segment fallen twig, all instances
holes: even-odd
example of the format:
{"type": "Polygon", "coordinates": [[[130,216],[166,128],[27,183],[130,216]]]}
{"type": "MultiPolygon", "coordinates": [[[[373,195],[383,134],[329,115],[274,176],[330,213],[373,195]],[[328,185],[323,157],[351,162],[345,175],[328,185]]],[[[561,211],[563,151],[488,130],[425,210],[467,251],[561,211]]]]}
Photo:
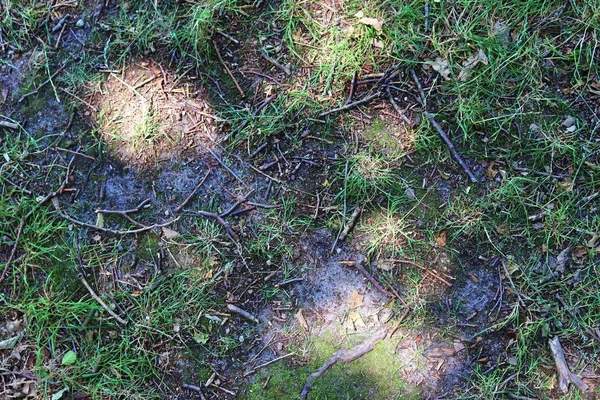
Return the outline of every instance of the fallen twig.
{"type": "Polygon", "coordinates": [[[59,215],[63,218],[73,223],[93,229],[117,235],[123,235],[139,233],[143,232],[157,228],[165,227],[177,221],[179,217],[162,224],[155,224],[137,229],[123,231],[121,230],[116,230],[102,227],[92,224],[87,223],[76,219],[61,211],[59,211],[59,215]]]}
{"type": "Polygon", "coordinates": [[[549,340],[549,344],[555,363],[558,375],[559,387],[563,393],[568,393],[568,388],[570,382],[581,390],[585,391],[590,387],[585,383],[579,377],[571,372],[565,359],[564,351],[563,350],[558,337],[549,340]]]}
{"type": "Polygon", "coordinates": [[[19,124],[8,121],[0,121],[0,127],[2,127],[10,129],[17,129],[19,128],[19,124]]]}
{"type": "Polygon", "coordinates": [[[394,297],[394,295],[381,286],[375,279],[362,265],[360,261],[348,260],[340,260],[339,263],[343,265],[356,267],[374,287],[378,291],[382,294],[389,297],[394,297]]]}
{"type": "Polygon", "coordinates": [[[117,210],[101,209],[95,210],[95,213],[110,214],[115,214],[124,215],[132,213],[136,213],[140,211],[143,207],[151,201],[148,197],[133,209],[123,210],[117,210]]]}
{"type": "Polygon", "coordinates": [[[441,137],[455,159],[468,175],[472,182],[478,183],[479,181],[475,176],[468,166],[457,151],[452,143],[444,131],[431,114],[427,111],[423,111],[423,114],[429,121],[436,130],[441,137]]]}
{"type": "Polygon", "coordinates": [[[128,322],[119,316],[109,307],[104,302],[94,291],[89,284],[81,272],[78,276],[79,279],[89,292],[92,297],[114,318],[120,323],[124,325],[128,325],[128,322]]]}
{"type": "Polygon", "coordinates": [[[362,210],[361,206],[357,206],[353,212],[350,219],[348,223],[343,230],[339,238],[339,241],[343,241],[354,227],[359,217],[362,210]]]}
{"type": "Polygon", "coordinates": [[[220,214],[221,217],[225,217],[229,215],[239,206],[243,203],[247,201],[247,200],[255,191],[256,190],[252,189],[245,195],[239,200],[235,203],[227,210],[220,214]]]}
{"type": "Polygon", "coordinates": [[[0,277],[0,285],[6,277],[10,267],[15,255],[23,229],[25,222],[25,218],[22,217],[20,220],[15,240],[11,252],[4,268],[0,277]]]}
{"type": "Polygon", "coordinates": [[[17,102],[20,103],[26,98],[32,95],[37,94],[40,89],[44,86],[50,82],[67,66],[67,62],[66,62],[58,68],[49,78],[42,83],[34,90],[21,96],[18,100],[17,102]]]}
{"type": "Polygon", "coordinates": [[[192,390],[198,393],[201,399],[202,400],[206,400],[206,398],[201,388],[197,386],[189,384],[182,384],[182,387],[186,389],[192,390]]]}
{"type": "Polygon", "coordinates": [[[326,111],[319,114],[319,117],[323,117],[331,114],[350,109],[355,107],[369,102],[380,95],[380,92],[376,92],[369,95],[364,98],[351,103],[346,104],[343,106],[326,111]]]}
{"type": "Polygon", "coordinates": [[[215,213],[204,211],[200,210],[202,211],[198,211],[199,214],[203,216],[215,219],[218,222],[224,227],[228,235],[232,240],[233,242],[237,244],[239,240],[238,236],[228,223],[219,215],[215,213]]]}
{"type": "Polygon", "coordinates": [[[388,328],[380,328],[369,338],[362,343],[348,350],[340,350],[335,353],[315,372],[308,377],[304,386],[301,392],[301,399],[306,400],[309,392],[316,379],[322,377],[327,371],[332,366],[339,362],[351,362],[361,357],[367,353],[373,350],[375,343],[384,338],[387,334],[388,328]]]}
{"type": "Polygon", "coordinates": [[[261,54],[264,59],[283,71],[286,75],[290,75],[291,73],[290,68],[280,63],[275,59],[269,56],[265,51],[261,51],[261,54]]]}
{"type": "Polygon", "coordinates": [[[63,151],[66,152],[80,156],[91,160],[96,161],[96,158],[93,157],[82,153],[81,152],[68,149],[60,147],[55,147],[55,150],[63,151]]]}
{"type": "Polygon", "coordinates": [[[396,102],[393,97],[391,93],[388,93],[390,102],[395,110],[398,114],[404,121],[407,124],[411,127],[413,127],[414,123],[405,115],[396,102]]]}
{"type": "Polygon", "coordinates": [[[399,263],[411,265],[424,271],[429,275],[450,287],[453,285],[449,282],[437,274],[433,272],[429,269],[415,262],[409,260],[397,259],[388,259],[385,261],[399,263]]]}
{"type": "Polygon", "coordinates": [[[255,316],[248,312],[232,304],[227,304],[227,308],[231,311],[236,313],[245,318],[258,324],[260,322],[255,316]]]}
{"type": "Polygon", "coordinates": [[[209,175],[211,171],[210,168],[205,175],[199,182],[194,189],[190,194],[175,210],[176,213],[181,211],[187,204],[192,198],[203,184],[209,175]]]}
{"type": "Polygon", "coordinates": [[[248,187],[248,184],[241,179],[236,173],[221,160],[212,149],[208,149],[208,150],[216,161],[224,168],[237,180],[245,186],[248,187]]]}
{"type": "MultiPolygon", "coordinates": [[[[431,113],[424,109],[423,114],[428,120],[436,130],[448,148],[452,155],[459,164],[467,174],[471,181],[478,184],[479,180],[475,176],[468,166],[457,151],[454,146],[445,132],[437,122],[431,113]]],[[[426,98],[424,93],[423,88],[417,75],[412,69],[411,71],[412,77],[416,84],[420,94],[423,107],[426,108],[426,98]]]]}
{"type": "Polygon", "coordinates": [[[59,189],[49,194],[40,201],[39,200],[38,205],[42,205],[44,204],[49,200],[61,194],[65,191],[66,187],[69,182],[69,178],[72,165],[75,159],[76,154],[74,154],[70,160],[67,166],[67,168],[64,180],[63,180],[59,189]]]}
{"type": "Polygon", "coordinates": [[[265,367],[271,364],[281,360],[289,357],[295,355],[295,354],[296,353],[293,352],[286,354],[264,363],[260,365],[245,373],[244,372],[244,377],[246,377],[256,372],[260,369],[265,367]]]}
{"type": "Polygon", "coordinates": [[[232,79],[237,89],[243,98],[247,96],[239,84],[232,72],[223,59],[221,55],[217,45],[215,41],[213,41],[213,45],[214,47],[219,60],[226,70],[228,74],[232,79]]]}

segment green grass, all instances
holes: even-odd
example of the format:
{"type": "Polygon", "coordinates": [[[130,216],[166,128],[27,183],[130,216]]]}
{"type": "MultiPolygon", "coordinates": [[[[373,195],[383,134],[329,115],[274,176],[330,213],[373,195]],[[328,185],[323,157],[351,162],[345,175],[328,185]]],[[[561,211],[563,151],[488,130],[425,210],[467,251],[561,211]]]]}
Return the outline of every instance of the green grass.
{"type": "MultiPolygon", "coordinates": [[[[515,331],[515,339],[505,351],[511,360],[490,371],[476,365],[460,398],[549,397],[555,380],[546,340],[557,334],[576,357],[569,360],[577,373],[595,362],[599,343],[591,337],[600,314],[597,242],[592,240],[600,231],[600,213],[592,196],[600,190],[600,145],[597,139],[595,102],[589,90],[598,90],[598,54],[596,33],[600,27],[600,5],[596,2],[459,0],[451,2],[344,1],[330,6],[311,0],[266,4],[257,9],[234,0],[212,1],[192,4],[134,1],[119,6],[92,29],[89,49],[43,89],[52,97],[58,86],[79,94],[97,86],[105,77],[96,73],[95,65],[117,70],[140,58],[155,58],[177,70],[191,65],[234,86],[214,57],[211,38],[219,28],[229,33],[231,19],[245,28],[241,46],[268,48],[270,41],[283,44],[277,56],[292,65],[293,75],[271,89],[273,100],[258,113],[248,99],[241,105],[227,90],[222,99],[213,94],[216,111],[231,133],[230,149],[250,152],[264,141],[281,140],[286,149],[302,149],[300,134],[307,128],[312,136],[334,143],[320,146],[341,156],[336,163],[328,159],[327,182],[321,192],[339,211],[311,222],[297,211],[301,201],[284,194],[280,208],[263,213],[258,225],[240,218],[235,227],[253,238],[243,250],[232,248],[219,223],[196,218],[180,239],[168,245],[178,259],[194,260],[195,269],[178,270],[153,290],[111,290],[100,270],[126,258],[127,239],[104,239],[99,243],[76,240],[77,232],[48,208],[3,180],[0,204],[0,237],[3,251],[13,245],[21,217],[26,219],[18,251],[26,256],[13,264],[0,299],[0,312],[24,314],[36,372],[45,382],[54,381],[97,396],[152,397],[152,380],[160,380],[167,368],[160,366],[172,346],[182,347],[198,361],[207,354],[223,356],[241,345],[236,336],[220,335],[215,322],[202,316],[221,301],[207,295],[215,283],[207,278],[213,270],[231,271],[237,259],[285,265],[285,279],[299,272],[286,263],[296,255],[295,240],[321,224],[337,229],[348,218],[340,211],[360,205],[364,212],[349,240],[373,261],[396,256],[427,263],[443,252],[459,265],[462,250],[507,260],[510,275],[527,306],[520,307],[507,282],[506,311],[481,335],[507,327],[515,331]],[[383,71],[394,65],[415,70],[427,87],[427,106],[472,167],[486,177],[486,183],[470,184],[431,125],[422,118],[408,137],[397,136],[375,107],[363,110],[375,118],[367,124],[344,113],[328,116],[322,125],[318,113],[345,103],[352,76],[383,71]],[[88,264],[89,280],[128,311],[129,325],[123,329],[110,320],[77,280],[78,249],[88,264]],[[577,251],[564,273],[553,276],[550,271],[557,255],[567,247],[577,251]],[[448,63],[449,81],[436,74],[430,64],[438,58],[448,63]],[[77,362],[72,366],[58,366],[63,353],[77,347],[77,362]],[[466,61],[481,50],[488,60],[469,70],[466,61]],[[357,12],[382,22],[382,31],[360,22],[357,12]],[[561,125],[568,115],[576,118],[573,132],[561,125]],[[448,234],[446,247],[435,244],[442,231],[448,234]],[[353,138],[361,130],[357,148],[353,138]],[[432,179],[441,190],[432,189],[432,179]]],[[[23,94],[44,82],[68,55],[54,47],[46,20],[51,14],[50,6],[31,1],[11,1],[0,12],[1,39],[19,52],[31,52],[23,94]]],[[[385,351],[385,342],[375,352],[351,365],[337,367],[314,388],[316,398],[356,398],[375,386],[386,399],[402,395],[403,389],[392,384],[396,369],[385,351]],[[369,377],[365,374],[382,358],[386,367],[369,377]]],[[[0,143],[3,159],[0,175],[29,187],[42,178],[57,183],[65,171],[55,160],[41,172],[35,166],[42,158],[51,134],[20,130],[0,143]]],[[[296,396],[305,377],[328,356],[334,345],[309,350],[308,364],[292,373],[282,364],[269,369],[247,390],[250,398],[280,398],[282,393],[296,396]],[[268,374],[272,378],[266,389],[260,386],[268,374]]],[[[424,274],[411,268],[401,274],[394,270],[377,274],[400,290],[411,310],[406,324],[421,329],[436,323],[430,309],[435,300],[423,289],[424,274]]],[[[140,261],[151,265],[161,244],[151,234],[141,240],[140,261]]],[[[44,96],[29,98],[21,110],[31,116],[45,109],[44,96]]],[[[158,134],[150,113],[136,135],[154,141],[158,134]]],[[[409,75],[401,75],[402,89],[415,91],[409,75]]],[[[267,300],[286,293],[264,287],[267,300]]],[[[420,106],[407,114],[418,122],[420,106]]],[[[103,148],[90,140],[84,148],[103,148]]],[[[264,84],[255,90],[264,98],[264,84]]],[[[459,332],[458,325],[443,328],[459,332]]],[[[581,398],[576,390],[568,398],[581,398]]],[[[12,60],[0,61],[10,68],[12,60]]]]}

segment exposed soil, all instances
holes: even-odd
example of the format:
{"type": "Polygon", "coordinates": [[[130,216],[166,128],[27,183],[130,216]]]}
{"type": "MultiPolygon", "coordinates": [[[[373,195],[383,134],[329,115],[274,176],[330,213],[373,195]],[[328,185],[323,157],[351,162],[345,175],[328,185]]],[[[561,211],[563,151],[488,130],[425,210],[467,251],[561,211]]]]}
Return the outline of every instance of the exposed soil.
{"type": "MultiPolygon", "coordinates": [[[[369,333],[388,323],[402,307],[398,305],[405,288],[393,287],[401,297],[392,299],[376,290],[355,268],[339,263],[343,260],[360,260],[376,278],[392,270],[403,276],[398,266],[385,265],[385,260],[366,260],[365,237],[342,242],[331,252],[336,232],[325,227],[293,235],[287,232],[293,247],[288,259],[266,259],[260,248],[250,255],[239,249],[252,247],[258,240],[257,230],[271,223],[269,210],[283,208],[279,199],[292,192],[297,200],[291,216],[316,216],[320,222],[329,211],[324,207],[339,188],[323,189],[331,165],[339,160],[343,149],[363,140],[373,140],[377,149],[392,158],[409,152],[414,138],[408,125],[391,119],[390,105],[376,104],[361,114],[350,114],[361,123],[350,138],[346,132],[331,132],[340,142],[321,141],[320,128],[299,115],[295,132],[280,132],[265,139],[266,149],[250,157],[253,148],[227,152],[221,145],[234,128],[218,119],[219,97],[253,111],[273,94],[272,82],[289,83],[286,55],[281,52],[281,38],[273,37],[260,44],[280,56],[280,67],[262,57],[254,40],[238,45],[219,35],[214,39],[225,61],[243,71],[239,82],[248,94],[242,102],[223,70],[218,76],[193,69],[178,72],[168,67],[167,60],[147,55],[131,63],[122,71],[103,71],[107,78],[98,88],[85,92],[82,106],[70,111],[57,98],[69,98],[47,86],[20,101],[35,53],[12,57],[13,68],[3,65],[0,70],[0,107],[2,114],[16,120],[33,135],[44,132],[26,170],[13,175],[14,184],[42,198],[65,179],[68,183],[54,205],[82,224],[98,225],[98,210],[128,210],[149,199],[135,216],[138,226],[132,226],[118,215],[107,216],[102,226],[108,229],[132,229],[175,221],[167,227],[174,232],[156,229],[145,235],[125,235],[120,245],[127,249],[127,256],[99,271],[86,271],[96,278],[99,292],[138,291],[148,287],[158,270],[166,271],[195,267],[206,260],[192,251],[182,250],[169,257],[167,252],[173,233],[200,237],[199,211],[223,212],[238,203],[245,203],[224,218],[236,237],[222,233],[203,244],[219,246],[229,256],[239,256],[226,268],[221,265],[213,272],[223,278],[211,296],[238,306],[258,317],[259,326],[221,308],[221,315],[234,322],[218,328],[243,343],[226,357],[210,356],[207,362],[215,372],[212,382],[244,398],[244,388],[255,378],[248,371],[287,353],[306,336],[315,338],[328,333],[340,338],[369,333]],[[136,262],[146,236],[158,243],[152,250],[159,253],[160,266],[136,262]],[[265,295],[264,287],[282,289],[271,297],[265,295]],[[63,176],[72,156],[74,161],[67,177],[63,176]],[[374,129],[370,122],[377,120],[385,126],[374,129]],[[35,179],[37,170],[43,171],[45,179],[35,179]],[[282,271],[285,265],[294,272],[291,276],[282,271]],[[302,136],[298,145],[287,139],[302,136]]],[[[507,358],[507,344],[515,338],[511,327],[485,331],[512,310],[504,308],[512,294],[503,292],[501,266],[473,244],[470,249],[455,257],[436,245],[430,268],[437,276],[453,278],[450,288],[424,273],[421,281],[423,293],[434,307],[435,321],[423,321],[423,330],[398,328],[390,340],[397,341],[394,354],[402,364],[398,377],[419,389],[421,398],[451,398],[477,363],[490,371],[507,358]],[[450,334],[445,328],[450,325],[459,327],[450,334]]],[[[199,378],[193,358],[176,347],[165,346],[163,356],[164,396],[179,399],[199,398],[196,393],[181,388],[199,378]]],[[[448,202],[463,185],[462,172],[455,166],[447,171],[448,179],[432,179],[433,172],[415,169],[432,193],[438,193],[440,202],[448,202]]],[[[0,342],[21,335],[27,324],[19,314],[0,318],[0,342]]],[[[2,368],[29,370],[26,349],[16,348],[0,358],[2,368]]],[[[108,242],[109,232],[84,231],[78,223],[70,223],[82,241],[108,242]]],[[[23,394],[9,393],[10,398],[24,398],[33,390],[16,375],[9,378],[23,394]]],[[[78,37],[64,40],[66,50],[89,37],[89,28],[78,30],[78,37]]],[[[235,396],[211,386],[208,398],[229,398],[235,396]]],[[[419,117],[410,111],[411,99],[406,97],[405,112],[415,122],[419,117]]],[[[473,165],[477,176],[485,176],[485,166],[473,165]]],[[[306,363],[301,357],[293,357],[289,365],[306,363]]],[[[277,237],[267,244],[277,246],[277,237]]]]}

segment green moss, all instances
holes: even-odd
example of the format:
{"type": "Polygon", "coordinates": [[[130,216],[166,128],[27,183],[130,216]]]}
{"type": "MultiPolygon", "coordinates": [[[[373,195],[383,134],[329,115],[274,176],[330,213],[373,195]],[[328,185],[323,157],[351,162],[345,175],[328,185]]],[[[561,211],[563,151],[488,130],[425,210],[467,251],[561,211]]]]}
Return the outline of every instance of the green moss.
{"type": "MultiPolygon", "coordinates": [[[[328,370],[326,374],[316,381],[310,393],[310,398],[315,399],[407,399],[418,398],[418,391],[401,380],[402,359],[392,353],[397,343],[393,341],[384,341],[378,343],[371,352],[352,362],[337,364],[328,370]]],[[[300,367],[287,364],[279,363],[268,369],[263,370],[250,387],[247,394],[247,399],[300,399],[300,394],[307,377],[319,367],[336,351],[340,348],[339,339],[331,335],[325,335],[314,339],[310,345],[310,363],[300,367]],[[268,378],[268,383],[263,387],[268,378]]],[[[356,338],[346,343],[347,347],[353,346],[365,338],[356,338]]]]}

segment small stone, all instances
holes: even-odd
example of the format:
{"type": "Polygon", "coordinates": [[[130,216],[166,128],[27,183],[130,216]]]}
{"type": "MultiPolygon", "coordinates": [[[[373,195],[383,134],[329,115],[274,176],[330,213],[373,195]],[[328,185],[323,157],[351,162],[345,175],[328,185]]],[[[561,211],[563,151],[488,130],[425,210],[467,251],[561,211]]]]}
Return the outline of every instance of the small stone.
{"type": "Polygon", "coordinates": [[[83,28],[85,25],[85,20],[82,18],[80,19],[76,22],[76,27],[81,28],[83,28]]]}
{"type": "Polygon", "coordinates": [[[571,116],[567,116],[567,118],[563,121],[562,125],[566,128],[568,128],[572,127],[575,123],[575,119],[571,116]]]}

